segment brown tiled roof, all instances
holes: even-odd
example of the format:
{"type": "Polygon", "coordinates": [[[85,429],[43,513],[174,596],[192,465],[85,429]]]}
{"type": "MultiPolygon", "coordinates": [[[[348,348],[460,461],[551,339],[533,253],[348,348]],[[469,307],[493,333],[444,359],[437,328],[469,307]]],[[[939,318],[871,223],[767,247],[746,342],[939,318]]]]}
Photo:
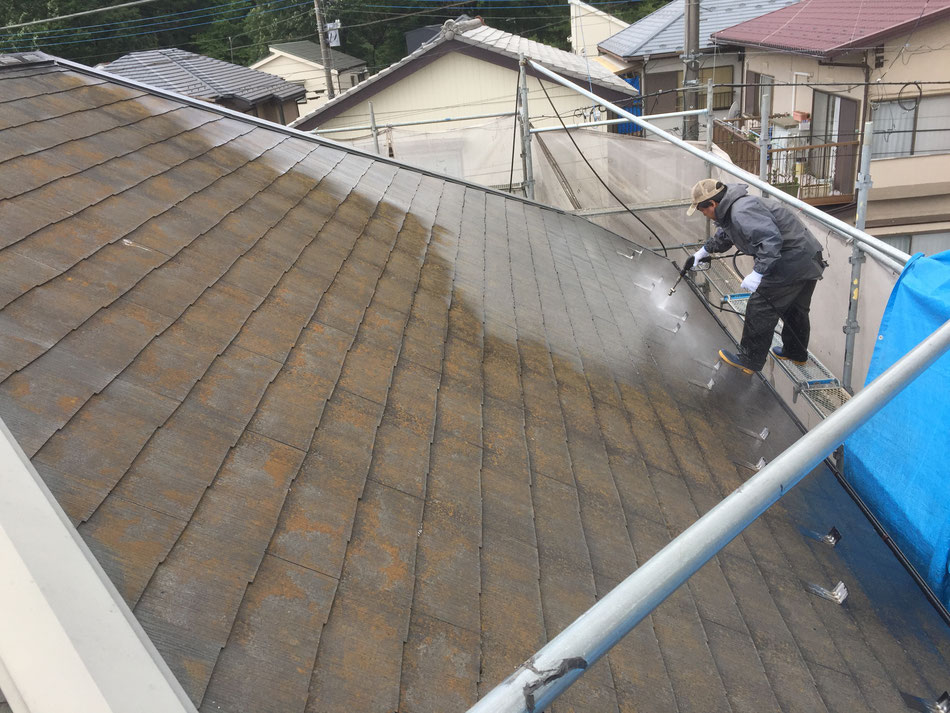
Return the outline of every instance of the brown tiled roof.
{"type": "Polygon", "coordinates": [[[832,55],[855,49],[871,48],[889,38],[945,17],[950,13],[950,0],[839,0],[802,0],[797,3],[715,33],[711,36],[718,43],[758,46],[819,55],[832,55]]]}
{"type": "MultiPolygon", "coordinates": [[[[762,381],[721,373],[713,392],[692,384],[707,379],[723,333],[686,289],[659,305],[674,268],[648,251],[632,262],[626,240],[576,217],[461,182],[426,174],[197,103],[188,104],[63,63],[10,63],[0,71],[0,414],[201,711],[406,713],[461,711],[750,474],[740,463],[772,457],[800,434],[762,381]],[[773,434],[764,442],[741,431],[768,425],[773,434]]],[[[823,467],[707,565],[556,703],[554,711],[900,711],[901,690],[933,699],[946,685],[948,634],[823,467]],[[852,592],[844,608],[806,593],[802,581],[832,586],[840,577],[852,592]],[[801,535],[797,522],[816,530],[835,524],[846,536],[837,551],[801,535]]]]}

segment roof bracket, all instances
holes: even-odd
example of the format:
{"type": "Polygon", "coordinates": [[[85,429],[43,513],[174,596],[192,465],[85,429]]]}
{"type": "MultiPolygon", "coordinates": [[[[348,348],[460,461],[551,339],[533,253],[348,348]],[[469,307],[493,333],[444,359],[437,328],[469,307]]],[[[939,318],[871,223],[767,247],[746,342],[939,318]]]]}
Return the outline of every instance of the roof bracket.
{"type": "Polygon", "coordinates": [[[695,362],[706,368],[710,369],[714,371],[718,371],[722,365],[722,361],[718,361],[711,363],[697,359],[694,359],[695,362]]]}
{"type": "Polygon", "coordinates": [[[753,464],[743,461],[732,461],[737,465],[755,472],[761,470],[766,464],[766,460],[762,456],[757,463],[753,464]]]}
{"type": "Polygon", "coordinates": [[[806,536],[833,547],[840,541],[841,535],[839,531],[833,525],[825,536],[818,533],[804,528],[800,528],[800,531],[806,536]]]}
{"type": "Polygon", "coordinates": [[[743,427],[736,427],[740,432],[749,436],[756,439],[764,441],[768,437],[770,432],[768,427],[763,427],[760,432],[756,432],[751,429],[747,429],[743,427]]]}
{"type": "Polygon", "coordinates": [[[950,713],[950,692],[946,691],[935,701],[932,701],[908,694],[902,691],[901,695],[907,707],[921,713],[950,713]]]}
{"type": "Polygon", "coordinates": [[[704,382],[696,380],[689,380],[688,383],[705,389],[711,391],[713,387],[715,382],[713,378],[710,378],[708,382],[704,382]]]}
{"type": "Polygon", "coordinates": [[[848,590],[843,582],[839,581],[835,587],[831,590],[826,589],[817,584],[805,583],[805,589],[811,593],[823,598],[834,602],[840,605],[845,601],[848,595],[848,590]]]}
{"type": "Polygon", "coordinates": [[[617,254],[630,260],[634,260],[642,255],[643,251],[642,249],[638,250],[634,248],[631,248],[631,254],[627,254],[620,250],[616,250],[617,254]]]}

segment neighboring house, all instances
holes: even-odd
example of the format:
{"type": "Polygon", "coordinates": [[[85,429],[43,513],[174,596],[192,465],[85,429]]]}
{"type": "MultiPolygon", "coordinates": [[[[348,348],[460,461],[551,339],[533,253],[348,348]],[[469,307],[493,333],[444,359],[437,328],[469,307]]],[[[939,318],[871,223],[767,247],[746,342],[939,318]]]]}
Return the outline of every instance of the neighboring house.
{"type": "Polygon", "coordinates": [[[102,67],[108,72],[161,89],[176,92],[193,98],[218,104],[234,110],[281,124],[288,124],[299,116],[297,101],[303,98],[305,90],[302,84],[289,82],[269,74],[178,49],[157,49],[127,54],[102,67]]]}
{"type": "MultiPolygon", "coordinates": [[[[299,115],[304,116],[327,102],[326,74],[319,44],[308,41],[295,41],[269,45],[269,54],[262,59],[251,65],[251,69],[281,77],[288,81],[302,83],[306,89],[306,101],[301,103],[299,115]]],[[[362,60],[331,48],[327,48],[331,69],[331,75],[335,94],[340,94],[366,79],[368,75],[366,63],[362,60]]]]}
{"type": "Polygon", "coordinates": [[[570,40],[572,52],[579,55],[594,58],[598,56],[598,44],[628,27],[630,24],[579,0],[569,0],[571,19],[571,33],[570,40]]]}
{"type": "MultiPolygon", "coordinates": [[[[597,44],[600,51],[614,60],[616,74],[626,77],[639,77],[640,92],[645,96],[643,113],[652,114],[682,110],[682,94],[670,91],[683,86],[683,62],[685,23],[685,0],[675,0],[597,44]],[[668,92],[653,97],[658,92],[668,92]]],[[[715,32],[740,22],[791,4],[794,0],[701,0],[699,12],[700,85],[705,86],[710,78],[715,84],[726,85],[738,82],[741,76],[742,54],[729,47],[722,48],[709,38],[715,32]]],[[[727,87],[714,92],[714,110],[729,111],[735,99],[735,91],[727,87]]],[[[706,108],[705,91],[700,91],[699,108],[706,108]]]]}
{"type": "MultiPolygon", "coordinates": [[[[595,94],[613,102],[629,102],[638,95],[634,88],[602,66],[571,53],[486,26],[480,19],[446,22],[438,36],[407,57],[294,123],[295,127],[306,130],[365,125],[369,123],[369,102],[373,103],[376,122],[380,126],[395,122],[512,112],[516,104],[520,54],[586,87],[590,86],[595,94]]],[[[546,79],[543,84],[561,115],[568,117],[567,124],[574,121],[573,114],[591,113],[591,101],[546,79]]],[[[533,71],[529,69],[529,111],[536,127],[558,123],[533,71]]],[[[334,138],[348,138],[348,134],[335,134],[334,138]]],[[[366,134],[365,128],[353,134],[366,134]]]]}
{"type": "MultiPolygon", "coordinates": [[[[155,642],[148,662],[164,661],[197,709],[218,713],[443,713],[466,710],[659,549],[746,481],[759,457],[773,458],[802,435],[765,381],[718,373],[715,393],[701,388],[726,334],[689,289],[656,303],[677,275],[673,265],[647,249],[632,259],[630,242],[580,217],[405,165],[39,53],[0,56],[0,410],[3,449],[0,539],[3,685],[16,711],[48,690],[70,703],[42,710],[138,710],[158,711],[153,690],[134,685],[145,658],[115,660],[116,631],[155,642]],[[32,508],[13,510],[31,492],[32,508]],[[97,596],[94,622],[83,618],[97,596]]],[[[901,710],[902,692],[933,702],[946,687],[947,629],[823,463],[809,477],[693,576],[596,665],[569,665],[589,669],[554,707],[577,711],[817,711],[851,709],[901,710]],[[841,579],[851,592],[847,607],[810,594],[841,579]],[[837,550],[810,537],[831,523],[844,535],[837,550]]]]}
{"type": "Polygon", "coordinates": [[[807,157],[800,170],[827,182],[831,191],[848,201],[852,197],[865,120],[874,120],[871,172],[874,185],[870,193],[867,222],[868,231],[911,253],[921,250],[929,252],[950,248],[950,113],[950,48],[945,40],[950,32],[950,0],[904,0],[899,3],[869,2],[865,0],[803,0],[799,4],[715,33],[714,41],[725,46],[741,46],[747,49],[744,112],[757,115],[759,86],[772,82],[772,114],[790,116],[804,142],[810,145],[836,143],[843,145],[807,157]]]}

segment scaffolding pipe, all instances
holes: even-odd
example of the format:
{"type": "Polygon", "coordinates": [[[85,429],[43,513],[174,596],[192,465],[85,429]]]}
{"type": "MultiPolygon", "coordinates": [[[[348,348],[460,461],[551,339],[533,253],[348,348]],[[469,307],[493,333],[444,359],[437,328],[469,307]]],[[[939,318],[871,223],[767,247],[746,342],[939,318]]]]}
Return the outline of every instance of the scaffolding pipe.
{"type": "MultiPolygon", "coordinates": [[[[597,126],[631,123],[625,118],[610,119],[571,125],[561,126],[554,126],[532,129],[530,133],[534,134],[555,131],[561,131],[567,129],[583,128],[597,126]]],[[[697,110],[693,111],[673,112],[650,115],[643,117],[651,120],[695,115],[706,114],[706,110],[697,110]]]]}
{"type": "MultiPolygon", "coordinates": [[[[404,122],[389,123],[382,125],[386,128],[392,128],[439,123],[480,119],[489,118],[508,117],[515,116],[515,112],[497,113],[476,115],[457,117],[447,117],[436,119],[432,119],[404,122]]],[[[371,123],[367,125],[363,125],[314,130],[309,133],[318,135],[351,131],[366,130],[374,128],[371,123]]]]}
{"type": "MultiPolygon", "coordinates": [[[[862,265],[865,260],[865,254],[857,243],[852,243],[852,253],[849,259],[851,266],[851,275],[849,287],[849,306],[847,318],[843,330],[846,336],[842,381],[843,388],[853,394],[852,378],[856,335],[861,329],[857,317],[859,302],[859,287],[862,265]]],[[[857,194],[856,228],[860,230],[865,229],[869,190],[871,186],[870,167],[873,130],[873,122],[866,122],[864,126],[864,142],[862,147],[859,172],[856,184],[857,194]]]]}
{"type": "Polygon", "coordinates": [[[530,119],[528,107],[527,66],[525,57],[522,53],[519,57],[520,74],[519,81],[519,90],[521,94],[521,101],[520,105],[521,117],[523,173],[523,182],[526,198],[534,201],[533,163],[531,149],[531,140],[530,119]]]}
{"type": "Polygon", "coordinates": [[[761,180],[749,172],[713,154],[708,153],[630,113],[610,102],[593,94],[529,59],[530,66],[541,74],[564,86],[599,102],[618,115],[626,118],[637,125],[730,174],[739,178],[754,187],[798,209],[839,234],[855,239],[865,250],[869,246],[875,250],[867,250],[868,254],[877,255],[882,254],[888,256],[893,264],[903,265],[910,259],[910,255],[808,204],[761,180]]]}
{"type": "Polygon", "coordinates": [[[368,102],[371,130],[373,138],[374,150],[376,154],[380,154],[379,143],[379,138],[377,125],[375,119],[373,104],[372,102],[368,102]]]}
{"type": "Polygon", "coordinates": [[[523,664],[510,676],[469,709],[469,713],[525,713],[545,710],[556,698],[637,624],[737,535],[798,482],[914,379],[950,349],[950,324],[949,320],[850,400],[796,442],[661,550],[523,664]]]}
{"type": "Polygon", "coordinates": [[[771,105],[771,86],[767,84],[760,84],[760,124],[759,147],[760,154],[759,161],[759,179],[763,182],[768,183],[768,153],[770,126],[769,118],[771,105]]]}

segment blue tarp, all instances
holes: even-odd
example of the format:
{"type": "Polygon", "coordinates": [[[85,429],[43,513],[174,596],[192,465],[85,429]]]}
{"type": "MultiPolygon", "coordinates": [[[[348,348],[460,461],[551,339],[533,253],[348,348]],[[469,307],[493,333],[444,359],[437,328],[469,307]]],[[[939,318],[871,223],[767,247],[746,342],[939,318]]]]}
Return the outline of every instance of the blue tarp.
{"type": "MultiPolygon", "coordinates": [[[[950,607],[950,423],[950,354],[945,354],[868,422],[845,443],[845,474],[860,496],[943,603],[950,607]]],[[[874,379],[950,318],[950,250],[930,257],[915,255],[908,263],[889,298],[866,380],[874,379]]]]}

